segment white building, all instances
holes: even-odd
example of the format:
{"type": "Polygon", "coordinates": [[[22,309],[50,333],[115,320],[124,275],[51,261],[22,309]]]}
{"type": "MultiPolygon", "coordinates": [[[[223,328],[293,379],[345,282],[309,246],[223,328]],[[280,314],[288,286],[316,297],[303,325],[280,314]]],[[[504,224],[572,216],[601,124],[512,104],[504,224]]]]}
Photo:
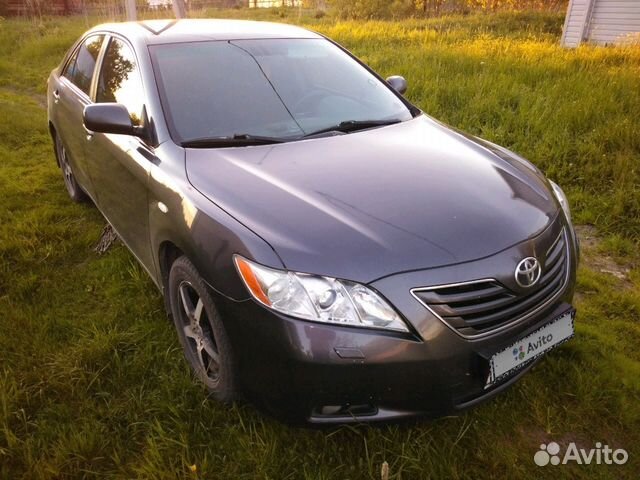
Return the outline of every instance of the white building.
{"type": "Polygon", "coordinates": [[[570,0],[564,25],[561,45],[574,48],[584,42],[590,42],[598,44],[627,43],[640,43],[640,0],[570,0]]]}

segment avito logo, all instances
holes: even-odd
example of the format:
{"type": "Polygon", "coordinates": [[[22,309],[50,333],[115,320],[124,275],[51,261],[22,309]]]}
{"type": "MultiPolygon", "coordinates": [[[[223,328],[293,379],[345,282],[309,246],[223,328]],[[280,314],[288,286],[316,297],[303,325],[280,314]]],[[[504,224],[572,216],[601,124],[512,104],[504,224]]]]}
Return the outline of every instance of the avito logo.
{"type": "Polygon", "coordinates": [[[571,462],[588,465],[591,464],[623,465],[627,462],[629,456],[626,450],[622,449],[613,449],[599,442],[595,443],[595,448],[589,449],[578,448],[574,442],[569,443],[566,450],[562,456],[560,455],[561,451],[560,445],[554,441],[549,443],[540,445],[540,449],[534,456],[534,462],[539,466],[566,464],[571,462]]]}

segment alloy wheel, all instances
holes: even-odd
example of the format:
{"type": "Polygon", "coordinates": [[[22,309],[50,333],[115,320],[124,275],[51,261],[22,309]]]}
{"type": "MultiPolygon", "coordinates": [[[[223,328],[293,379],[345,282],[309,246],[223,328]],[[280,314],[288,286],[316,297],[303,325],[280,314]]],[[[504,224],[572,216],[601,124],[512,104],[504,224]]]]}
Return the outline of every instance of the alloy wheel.
{"type": "Polygon", "coordinates": [[[187,281],[182,281],[178,288],[180,299],[180,311],[183,331],[186,338],[187,348],[191,363],[213,383],[218,382],[220,375],[220,356],[211,326],[203,301],[191,283],[187,281]]]}

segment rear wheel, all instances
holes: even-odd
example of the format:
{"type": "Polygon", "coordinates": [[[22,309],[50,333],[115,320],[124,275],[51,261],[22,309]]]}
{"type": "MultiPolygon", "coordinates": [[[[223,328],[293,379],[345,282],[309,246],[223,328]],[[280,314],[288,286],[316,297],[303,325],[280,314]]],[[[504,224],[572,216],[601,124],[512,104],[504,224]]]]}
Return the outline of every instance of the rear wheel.
{"type": "Polygon", "coordinates": [[[221,401],[230,402],[236,398],[236,371],[230,343],[220,317],[206,285],[193,265],[185,256],[181,256],[173,264],[170,271],[168,292],[173,319],[187,360],[198,378],[204,383],[215,398],[221,401]]]}
{"type": "Polygon", "coordinates": [[[70,197],[75,202],[83,202],[87,200],[87,196],[78,184],[72,169],[66,149],[63,144],[61,139],[56,132],[55,143],[56,154],[62,172],[65,186],[70,197]]]}

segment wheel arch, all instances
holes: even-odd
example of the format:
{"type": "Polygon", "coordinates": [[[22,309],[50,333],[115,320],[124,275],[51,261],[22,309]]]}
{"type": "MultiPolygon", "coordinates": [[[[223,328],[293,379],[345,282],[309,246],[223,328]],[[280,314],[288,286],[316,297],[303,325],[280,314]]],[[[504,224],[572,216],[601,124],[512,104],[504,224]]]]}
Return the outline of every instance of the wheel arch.
{"type": "Polygon", "coordinates": [[[158,263],[160,272],[160,281],[162,289],[165,306],[168,315],[171,316],[170,299],[168,293],[168,284],[171,267],[176,260],[186,253],[171,240],[165,240],[160,243],[158,251],[158,263]]]}

